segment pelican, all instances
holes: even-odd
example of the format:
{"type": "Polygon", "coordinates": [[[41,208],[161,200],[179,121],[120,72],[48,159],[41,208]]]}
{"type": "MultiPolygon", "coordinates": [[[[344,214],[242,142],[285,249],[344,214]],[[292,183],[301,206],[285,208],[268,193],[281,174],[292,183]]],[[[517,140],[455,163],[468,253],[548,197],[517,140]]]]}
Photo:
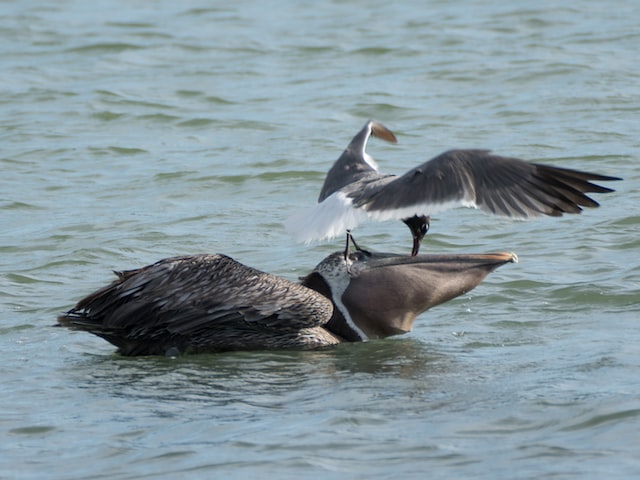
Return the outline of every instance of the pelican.
{"type": "Polygon", "coordinates": [[[469,291],[479,284],[488,274],[503,264],[518,261],[514,253],[505,253],[411,256],[357,251],[345,257],[343,251],[326,256],[299,284],[252,268],[221,254],[208,254],[167,258],[140,269],[118,272],[116,280],[79,301],[73,309],[58,317],[58,324],[97,335],[116,346],[121,355],[176,355],[190,353],[289,348],[308,349],[331,346],[343,342],[357,342],[410,332],[417,316],[428,309],[469,291]]]}
{"type": "Polygon", "coordinates": [[[583,207],[599,207],[598,203],[585,193],[606,193],[614,190],[596,184],[591,181],[612,181],[620,178],[540,164],[526,162],[520,159],[498,156],[487,150],[473,149],[447,151],[399,176],[379,173],[376,162],[365,151],[369,137],[373,136],[394,143],[398,142],[395,135],[381,123],[370,119],[354,138],[328,172],[315,207],[292,216],[286,223],[287,230],[299,241],[308,243],[317,240],[330,239],[347,232],[349,241],[349,232],[359,224],[368,219],[378,220],[401,219],[411,230],[413,241],[412,256],[417,255],[423,238],[428,231],[432,215],[456,206],[473,207],[492,214],[520,219],[542,216],[560,216],[565,213],[580,213],[583,207]]]}

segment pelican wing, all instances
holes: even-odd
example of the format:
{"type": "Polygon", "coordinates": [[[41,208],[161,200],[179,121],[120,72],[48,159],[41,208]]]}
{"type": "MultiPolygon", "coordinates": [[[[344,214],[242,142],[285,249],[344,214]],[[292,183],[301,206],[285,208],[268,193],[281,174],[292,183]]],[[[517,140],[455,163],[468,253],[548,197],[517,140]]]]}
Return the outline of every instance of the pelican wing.
{"type": "Polygon", "coordinates": [[[486,150],[453,150],[444,153],[398,177],[382,178],[350,193],[354,206],[364,208],[370,217],[377,219],[402,218],[418,214],[430,215],[455,206],[474,207],[493,214],[522,219],[544,215],[559,216],[565,213],[579,213],[583,207],[596,207],[600,204],[585,194],[611,192],[612,190],[591,182],[619,180],[615,177],[527,162],[517,159],[495,155],[486,150]]]}
{"type": "Polygon", "coordinates": [[[220,336],[221,345],[245,342],[250,347],[251,339],[234,338],[238,336],[272,332],[293,332],[319,326],[329,321],[333,310],[332,302],[320,294],[300,285],[246,266],[224,255],[199,255],[166,259],[141,269],[118,273],[118,280],[80,301],[74,309],[59,318],[61,324],[89,331],[101,336],[123,348],[122,342],[168,337],[197,338],[210,344],[216,343],[211,337],[220,336]]]}

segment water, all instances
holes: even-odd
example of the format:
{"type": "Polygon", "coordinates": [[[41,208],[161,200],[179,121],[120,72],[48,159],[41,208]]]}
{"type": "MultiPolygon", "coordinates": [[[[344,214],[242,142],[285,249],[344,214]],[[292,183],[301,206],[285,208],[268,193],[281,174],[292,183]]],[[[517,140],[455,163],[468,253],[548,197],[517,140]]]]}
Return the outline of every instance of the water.
{"type": "MultiPolygon", "coordinates": [[[[639,474],[640,376],[639,167],[640,68],[637,58],[639,8],[636,2],[580,2],[569,7],[545,2],[530,6],[488,0],[471,2],[274,2],[95,2],[61,1],[48,5],[24,0],[0,4],[0,122],[2,175],[0,179],[0,341],[4,351],[0,401],[0,478],[52,478],[392,478],[572,478],[636,478],[639,474]],[[168,359],[119,357],[112,346],[87,334],[50,328],[57,314],[111,279],[110,270],[134,268],[177,253],[223,252],[247,264],[294,280],[342,242],[297,246],[288,237],[281,222],[298,208],[315,202],[325,171],[368,117],[382,121],[399,136],[398,146],[372,140],[369,150],[385,172],[401,172],[451,147],[487,147],[504,154],[624,177],[615,194],[597,196],[603,207],[582,215],[524,223],[493,219],[474,211],[455,211],[435,217],[424,250],[434,252],[517,251],[521,263],[502,267],[473,292],[421,316],[413,332],[402,337],[314,352],[253,352],[168,359]]],[[[409,232],[398,222],[362,225],[356,232],[359,242],[381,251],[410,251],[409,232]]]]}

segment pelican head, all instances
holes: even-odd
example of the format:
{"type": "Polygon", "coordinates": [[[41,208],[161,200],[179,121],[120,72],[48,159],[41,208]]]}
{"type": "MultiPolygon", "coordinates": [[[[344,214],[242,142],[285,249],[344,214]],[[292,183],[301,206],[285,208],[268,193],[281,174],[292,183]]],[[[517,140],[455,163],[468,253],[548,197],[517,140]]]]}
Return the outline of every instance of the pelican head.
{"type": "Polygon", "coordinates": [[[517,256],[513,253],[426,255],[409,256],[360,250],[345,257],[343,252],[337,252],[327,257],[315,267],[312,273],[302,280],[302,284],[321,293],[332,300],[335,306],[333,316],[326,328],[347,340],[356,341],[386,337],[411,331],[416,317],[428,309],[468,292],[474,288],[492,271],[504,264],[517,262],[517,256]]]}

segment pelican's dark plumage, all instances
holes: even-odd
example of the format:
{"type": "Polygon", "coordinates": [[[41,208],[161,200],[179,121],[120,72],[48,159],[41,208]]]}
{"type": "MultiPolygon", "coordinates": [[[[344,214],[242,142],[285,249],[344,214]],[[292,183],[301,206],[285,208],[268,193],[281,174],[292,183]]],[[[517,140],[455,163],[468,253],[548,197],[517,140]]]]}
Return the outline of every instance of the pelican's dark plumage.
{"type": "Polygon", "coordinates": [[[583,207],[596,207],[600,205],[586,193],[604,193],[614,191],[592,182],[621,180],[615,177],[541,164],[496,155],[487,150],[450,150],[412,169],[400,176],[379,173],[375,163],[365,150],[370,135],[395,143],[397,138],[382,124],[371,120],[366,123],[328,172],[315,207],[289,218],[287,228],[298,240],[307,242],[334,237],[352,229],[365,220],[402,219],[410,227],[414,240],[413,256],[417,254],[422,237],[428,228],[429,217],[448,208],[459,206],[473,207],[492,214],[521,219],[543,216],[560,216],[565,213],[580,213],[583,207]]]}
{"type": "Polygon", "coordinates": [[[123,355],[172,355],[188,353],[284,348],[308,349],[333,345],[342,342],[381,338],[411,330],[416,316],[433,306],[467,292],[479,284],[486,275],[504,263],[516,261],[515,254],[505,253],[474,255],[423,255],[416,257],[358,251],[345,258],[343,251],[327,257],[298,284],[244,265],[225,255],[200,255],[169,258],[136,270],[117,272],[117,280],[82,299],[73,309],[58,318],[58,324],[98,335],[116,346],[123,355]]]}

